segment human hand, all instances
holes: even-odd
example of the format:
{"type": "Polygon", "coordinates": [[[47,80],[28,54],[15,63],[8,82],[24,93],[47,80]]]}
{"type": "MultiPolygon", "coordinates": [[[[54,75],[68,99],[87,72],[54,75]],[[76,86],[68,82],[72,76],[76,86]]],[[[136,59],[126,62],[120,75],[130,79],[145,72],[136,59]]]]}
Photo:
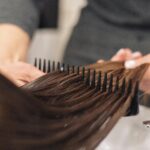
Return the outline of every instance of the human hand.
{"type": "MultiPolygon", "coordinates": [[[[146,55],[147,56],[142,56],[142,54],[140,52],[136,51],[137,52],[132,52],[132,50],[128,48],[123,48],[119,50],[111,59],[111,61],[120,61],[125,62],[125,67],[128,69],[132,69],[136,67],[145,63],[150,63],[150,54],[146,55]]],[[[145,74],[144,75],[144,76],[141,82],[140,83],[140,89],[147,93],[150,93],[150,67],[149,67],[145,74]]],[[[103,61],[103,60],[99,60],[98,63],[104,62],[103,61]]]]}
{"type": "MultiPolygon", "coordinates": [[[[142,54],[138,51],[134,52],[133,53],[131,49],[127,48],[121,48],[111,59],[111,61],[119,61],[123,62],[127,60],[134,59],[136,59],[142,57],[142,54]]],[[[104,61],[105,60],[99,60],[96,62],[100,63],[104,61]]]]}
{"type": "Polygon", "coordinates": [[[13,63],[1,63],[0,66],[0,73],[1,73],[13,82],[18,86],[21,86],[25,84],[26,83],[30,82],[43,75],[45,74],[33,66],[29,64],[22,62],[15,62],[13,63]]]}
{"type": "MultiPolygon", "coordinates": [[[[135,59],[133,59],[125,61],[125,67],[128,69],[132,69],[141,65],[145,63],[148,63],[150,65],[150,54],[146,55],[142,57],[135,59]]],[[[144,73],[144,77],[143,77],[141,82],[140,83],[140,89],[146,92],[146,93],[150,93],[150,66],[149,67],[145,74],[144,73]]]]}
{"type": "Polygon", "coordinates": [[[122,61],[122,62],[133,59],[137,59],[142,57],[142,54],[138,51],[134,52],[133,53],[131,49],[127,48],[121,48],[111,59],[111,61],[122,61]]]}

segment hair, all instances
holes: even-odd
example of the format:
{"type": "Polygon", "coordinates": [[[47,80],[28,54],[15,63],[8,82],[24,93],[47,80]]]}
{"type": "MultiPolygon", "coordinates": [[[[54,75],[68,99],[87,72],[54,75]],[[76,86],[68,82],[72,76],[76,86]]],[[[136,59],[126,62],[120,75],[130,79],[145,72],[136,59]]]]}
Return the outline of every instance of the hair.
{"type": "Polygon", "coordinates": [[[69,67],[65,70],[61,71],[59,69],[53,72],[47,74],[30,83],[27,84],[20,88],[17,87],[4,77],[0,75],[0,91],[1,89],[0,100],[0,149],[30,150],[34,148],[37,150],[46,150],[50,149],[54,150],[58,149],[63,150],[85,149],[90,150],[95,149],[98,144],[105,138],[117,122],[122,116],[131,115],[135,113],[135,109],[139,109],[132,105],[137,102],[138,84],[148,67],[148,63],[131,70],[126,70],[123,65],[123,63],[113,62],[103,62],[105,63],[88,65],[84,67],[69,67]]]}

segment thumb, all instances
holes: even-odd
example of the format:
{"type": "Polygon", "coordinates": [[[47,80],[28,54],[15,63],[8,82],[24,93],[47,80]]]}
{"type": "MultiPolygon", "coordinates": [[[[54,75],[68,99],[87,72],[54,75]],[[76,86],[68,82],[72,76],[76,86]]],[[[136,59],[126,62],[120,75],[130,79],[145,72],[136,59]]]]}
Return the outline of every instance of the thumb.
{"type": "Polygon", "coordinates": [[[126,61],[124,65],[125,65],[125,68],[130,69],[136,68],[138,66],[137,61],[138,60],[130,60],[126,61]]]}
{"type": "Polygon", "coordinates": [[[129,60],[125,62],[125,67],[128,69],[132,69],[136,67],[145,63],[150,63],[150,54],[145,56],[144,56],[140,58],[136,59],[129,60]]]}
{"type": "Polygon", "coordinates": [[[132,57],[132,53],[131,49],[127,48],[123,48],[119,50],[116,54],[117,55],[114,55],[111,59],[111,61],[124,61],[130,59],[132,57]]]}

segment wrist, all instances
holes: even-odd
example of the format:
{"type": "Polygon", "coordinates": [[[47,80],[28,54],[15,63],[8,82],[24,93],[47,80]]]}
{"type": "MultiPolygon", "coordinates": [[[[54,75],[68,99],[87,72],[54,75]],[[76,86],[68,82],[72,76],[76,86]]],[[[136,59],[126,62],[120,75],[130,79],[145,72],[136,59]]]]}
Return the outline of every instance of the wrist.
{"type": "Polygon", "coordinates": [[[0,62],[12,62],[21,60],[22,61],[26,60],[27,49],[28,49],[29,44],[30,40],[29,35],[20,28],[14,25],[6,24],[1,24],[0,27],[0,62]]]}

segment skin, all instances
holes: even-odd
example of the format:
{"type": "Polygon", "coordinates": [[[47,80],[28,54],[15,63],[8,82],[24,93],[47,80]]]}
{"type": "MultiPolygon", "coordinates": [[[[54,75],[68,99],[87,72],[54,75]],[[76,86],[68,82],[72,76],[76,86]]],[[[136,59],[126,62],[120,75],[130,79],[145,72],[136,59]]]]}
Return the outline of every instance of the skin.
{"type": "MultiPolygon", "coordinates": [[[[126,49],[121,49],[117,54],[113,56],[111,60],[114,61],[124,61],[125,63],[125,67],[128,69],[132,69],[145,63],[149,63],[150,65],[150,54],[148,54],[144,56],[141,56],[143,55],[139,52],[134,52],[133,54],[131,49],[128,49],[124,48],[126,49]]],[[[149,67],[144,76],[140,84],[140,89],[147,93],[150,93],[150,67],[149,67]]]]}
{"type": "Polygon", "coordinates": [[[3,63],[5,64],[1,63],[0,66],[0,72],[6,77],[13,82],[18,86],[21,86],[36,79],[37,78],[38,78],[43,75],[44,75],[44,73],[38,70],[38,69],[31,65],[24,62],[14,62],[13,64],[9,63],[3,63]]]}
{"type": "Polygon", "coordinates": [[[10,62],[10,63],[18,61],[24,61],[26,60],[27,52],[28,46],[29,48],[30,39],[28,34],[20,28],[14,25],[10,24],[0,24],[0,57],[0,62],[10,62]]]}
{"type": "Polygon", "coordinates": [[[142,64],[147,63],[149,64],[149,67],[144,75],[144,76],[140,84],[140,88],[147,93],[150,93],[150,54],[146,55],[140,58],[129,60],[131,61],[127,61],[125,62],[125,66],[127,69],[131,69],[136,67],[142,64]]]}
{"type": "MultiPolygon", "coordinates": [[[[28,34],[18,26],[11,24],[0,24],[0,72],[15,83],[16,85],[21,86],[45,74],[31,65],[23,62],[21,61],[26,61],[27,51],[28,48],[31,40],[30,39],[28,34]]],[[[124,48],[119,51],[116,55],[112,57],[111,61],[124,61],[127,68],[133,68],[140,65],[144,63],[150,63],[150,54],[142,57],[142,55],[140,52],[136,52],[132,53],[132,49],[124,48]],[[129,60],[131,61],[132,59],[132,64],[134,64],[134,66],[128,65],[127,64],[129,60]]],[[[149,93],[150,91],[150,66],[147,72],[146,72],[142,81],[140,85],[141,89],[149,93]]],[[[101,62],[104,60],[101,60],[97,62],[101,62]]]]}
{"type": "Polygon", "coordinates": [[[32,65],[25,63],[27,54],[27,51],[31,40],[30,39],[28,34],[23,30],[19,27],[12,24],[0,24],[0,72],[15,83],[16,85],[21,86],[28,82],[29,82],[43,75],[44,73],[32,66],[32,65]]]}

